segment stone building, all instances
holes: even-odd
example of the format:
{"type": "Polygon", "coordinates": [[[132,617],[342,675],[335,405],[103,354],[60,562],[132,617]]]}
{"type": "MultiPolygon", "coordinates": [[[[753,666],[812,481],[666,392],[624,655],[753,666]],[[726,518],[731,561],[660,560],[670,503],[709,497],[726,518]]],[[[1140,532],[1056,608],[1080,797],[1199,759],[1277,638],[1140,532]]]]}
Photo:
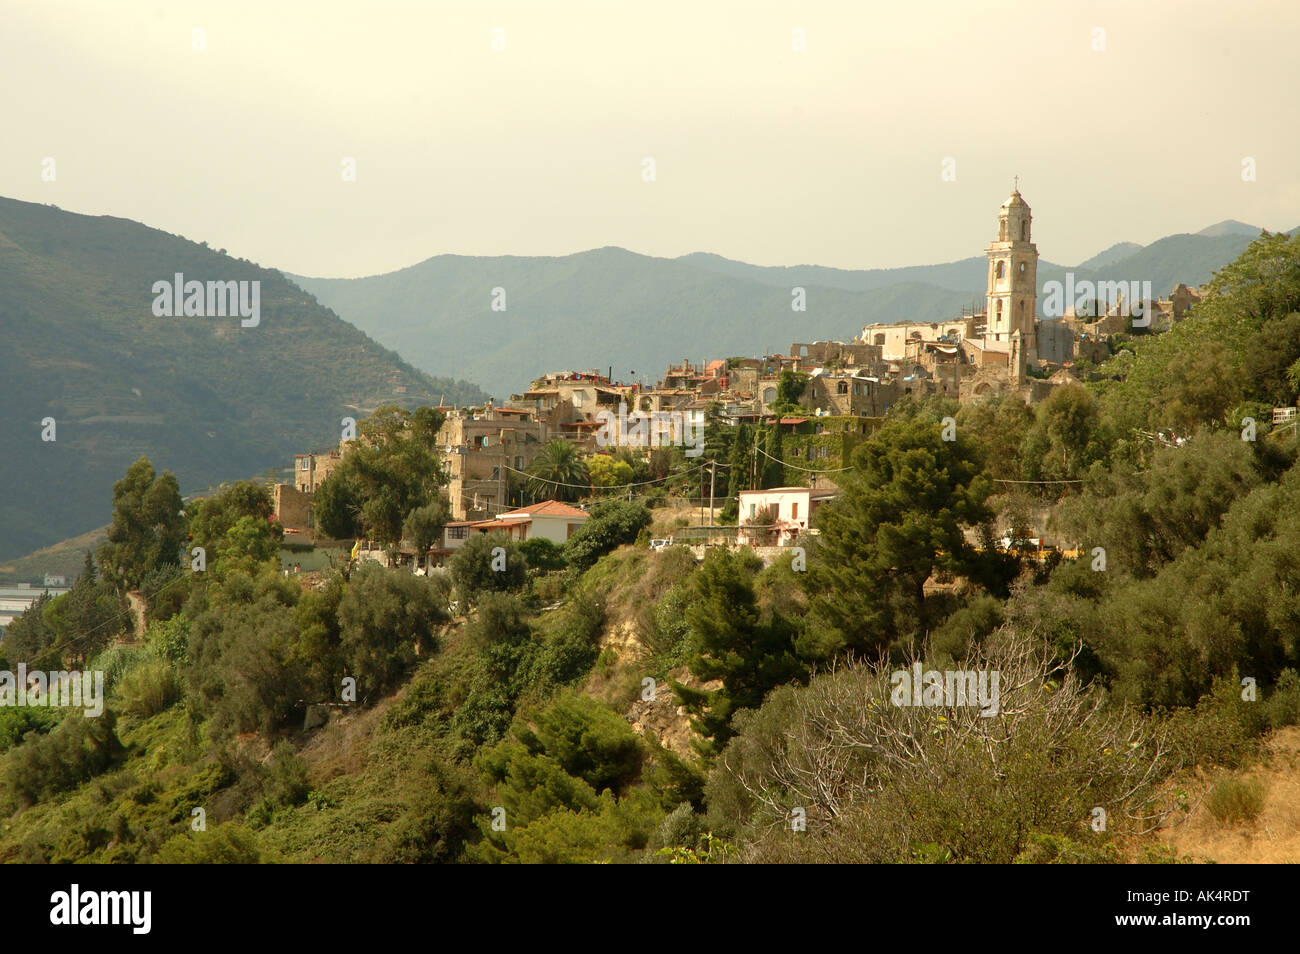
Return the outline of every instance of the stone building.
{"type": "Polygon", "coordinates": [[[522,408],[496,407],[489,403],[485,407],[457,410],[449,412],[437,436],[437,444],[441,451],[441,463],[448,477],[447,490],[451,512],[455,520],[486,519],[508,508],[510,480],[522,481],[521,473],[529,468],[550,438],[550,429],[530,410],[522,408]]]}

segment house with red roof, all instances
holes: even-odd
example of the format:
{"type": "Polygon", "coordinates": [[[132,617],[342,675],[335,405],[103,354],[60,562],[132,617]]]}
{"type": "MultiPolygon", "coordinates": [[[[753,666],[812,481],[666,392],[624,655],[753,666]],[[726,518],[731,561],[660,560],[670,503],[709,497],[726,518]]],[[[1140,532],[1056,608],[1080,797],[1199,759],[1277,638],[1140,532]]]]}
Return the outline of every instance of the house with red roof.
{"type": "Polygon", "coordinates": [[[556,500],[548,500],[499,514],[488,520],[459,522],[447,525],[447,549],[455,549],[462,545],[469,534],[502,532],[512,539],[519,541],[540,537],[561,545],[590,518],[587,512],[556,500]]]}

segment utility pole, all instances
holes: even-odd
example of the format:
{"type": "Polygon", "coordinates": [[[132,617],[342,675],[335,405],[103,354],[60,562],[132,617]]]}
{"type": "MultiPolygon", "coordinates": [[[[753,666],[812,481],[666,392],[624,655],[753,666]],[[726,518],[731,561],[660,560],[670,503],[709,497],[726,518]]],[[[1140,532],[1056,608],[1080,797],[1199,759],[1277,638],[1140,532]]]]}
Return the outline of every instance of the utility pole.
{"type": "Polygon", "coordinates": [[[714,489],[716,474],[716,461],[710,461],[711,474],[710,485],[710,506],[709,525],[712,529],[714,522],[714,489]]]}

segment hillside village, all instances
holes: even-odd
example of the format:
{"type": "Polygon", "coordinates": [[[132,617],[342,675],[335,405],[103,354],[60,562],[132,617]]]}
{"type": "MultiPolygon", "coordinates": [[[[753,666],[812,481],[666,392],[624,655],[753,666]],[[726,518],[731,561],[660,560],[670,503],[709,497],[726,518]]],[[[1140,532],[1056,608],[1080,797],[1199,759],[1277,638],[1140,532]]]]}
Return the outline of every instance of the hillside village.
{"type": "Polygon", "coordinates": [[[1013,194],[991,242],[985,311],[932,325],[867,326],[854,342],[794,342],[785,354],[673,364],[656,381],[624,382],[598,370],[545,373],[507,402],[357,408],[335,447],[295,456],[291,481],[244,480],[185,501],[176,476],[142,455],[113,487],[110,528],[64,594],[24,593],[0,649],[10,669],[105,672],[103,720],[28,706],[0,707],[0,859],[17,861],[856,862],[1089,862],[1295,859],[1300,831],[1293,804],[1300,694],[1294,541],[1300,537],[1300,471],[1294,406],[1300,386],[1300,238],[1264,233],[1202,293],[1185,287],[1136,313],[1124,298],[1090,307],[1086,288],[1062,318],[1039,317],[1032,291],[1029,209],[1013,194]],[[1002,678],[996,699],[898,697],[897,675],[1002,678]]]}
{"type": "MultiPolygon", "coordinates": [[[[812,511],[836,493],[835,472],[847,464],[853,447],[877,429],[892,405],[903,399],[950,398],[965,406],[1008,392],[1034,406],[1059,387],[1096,378],[1093,368],[1111,356],[1118,336],[1163,333],[1187,317],[1206,291],[1179,283],[1166,298],[1136,303],[1127,291],[1138,282],[1089,283],[1067,298],[1060,317],[1039,317],[1031,209],[1016,188],[998,210],[994,238],[987,247],[988,273],[984,306],[948,321],[870,324],[852,341],[793,342],[785,354],[720,358],[669,366],[655,384],[622,382],[599,370],[546,372],[503,404],[437,407],[446,419],[437,438],[450,513],[441,547],[428,555],[429,567],[445,560],[473,533],[505,532],[517,540],[540,534],[561,544],[585,518],[585,512],[559,501],[525,502],[522,486],[541,451],[552,441],[565,441],[587,456],[626,446],[648,455],[654,448],[696,443],[711,420],[733,429],[743,424],[781,430],[787,477],[799,477],[799,486],[747,490],[737,504],[743,519],[769,509],[772,516],[763,533],[738,526],[724,533],[700,512],[689,540],[787,546],[812,525],[812,511]],[[798,382],[797,408],[778,409],[783,380],[798,382]]],[[[317,538],[311,498],[356,444],[346,438],[333,448],[294,455],[294,481],[274,487],[276,516],[292,537],[305,543],[317,538]]],[[[386,563],[384,548],[362,541],[359,552],[386,563]]],[[[726,492],[707,494],[721,508],[726,492]]],[[[400,551],[410,560],[415,551],[404,545],[400,551]]]]}

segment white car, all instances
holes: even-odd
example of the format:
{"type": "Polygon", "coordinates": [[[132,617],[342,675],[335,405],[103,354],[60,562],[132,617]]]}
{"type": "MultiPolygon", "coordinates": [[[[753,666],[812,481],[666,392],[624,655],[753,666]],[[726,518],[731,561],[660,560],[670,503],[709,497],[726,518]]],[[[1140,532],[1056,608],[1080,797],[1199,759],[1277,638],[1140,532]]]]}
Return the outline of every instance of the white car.
{"type": "Polygon", "coordinates": [[[665,549],[673,544],[673,540],[669,538],[667,539],[652,539],[650,542],[650,549],[653,551],[657,551],[665,549]]]}

